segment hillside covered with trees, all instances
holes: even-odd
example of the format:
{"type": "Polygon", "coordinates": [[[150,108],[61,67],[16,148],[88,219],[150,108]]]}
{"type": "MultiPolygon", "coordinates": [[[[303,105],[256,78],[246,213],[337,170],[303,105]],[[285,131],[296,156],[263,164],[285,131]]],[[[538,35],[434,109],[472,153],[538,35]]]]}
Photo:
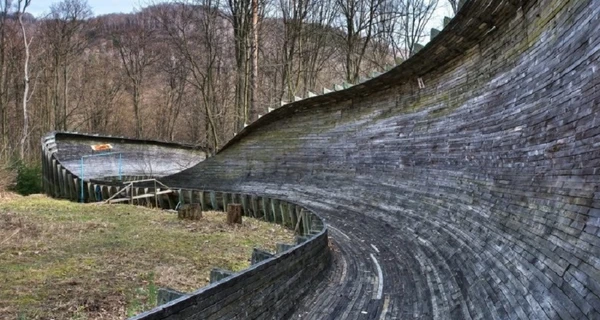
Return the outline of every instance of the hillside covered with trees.
{"type": "Polygon", "coordinates": [[[0,7],[0,160],[18,159],[35,162],[39,157],[39,139],[50,130],[64,130],[157,139],[197,144],[215,151],[246,125],[284,101],[292,101],[344,81],[355,83],[375,71],[381,71],[408,56],[429,31],[424,29],[438,4],[438,0],[199,0],[147,3],[146,7],[133,13],[95,16],[85,0],[63,0],[52,5],[47,16],[34,17],[26,12],[30,0],[2,0],[0,7]]]}

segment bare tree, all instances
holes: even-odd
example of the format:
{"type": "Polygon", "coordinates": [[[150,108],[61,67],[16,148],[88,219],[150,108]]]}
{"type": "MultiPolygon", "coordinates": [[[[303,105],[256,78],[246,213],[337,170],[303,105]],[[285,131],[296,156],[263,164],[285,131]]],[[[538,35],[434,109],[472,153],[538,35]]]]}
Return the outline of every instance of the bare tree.
{"type": "Polygon", "coordinates": [[[238,112],[237,127],[240,131],[244,124],[248,122],[249,114],[249,77],[251,53],[252,47],[250,39],[250,35],[252,30],[252,15],[253,9],[252,4],[252,0],[227,0],[227,7],[233,31],[233,37],[235,52],[237,72],[235,102],[238,112]]]}
{"type": "Polygon", "coordinates": [[[18,21],[21,28],[25,53],[25,58],[23,68],[23,72],[24,86],[22,102],[23,122],[22,136],[20,143],[20,158],[25,160],[25,155],[29,133],[28,100],[29,102],[29,70],[30,48],[32,38],[28,38],[23,20],[23,16],[31,2],[31,0],[18,0],[17,5],[17,11],[18,21]]]}
{"type": "Polygon", "coordinates": [[[124,81],[121,75],[120,65],[120,61],[111,58],[111,54],[104,52],[99,52],[95,55],[88,55],[80,68],[79,79],[80,86],[78,91],[85,92],[83,106],[84,104],[84,116],[82,125],[87,126],[87,131],[97,133],[107,133],[116,132],[115,128],[111,127],[111,123],[118,114],[117,109],[117,102],[122,94],[124,81]]]}
{"type": "Polygon", "coordinates": [[[450,5],[452,9],[454,14],[456,15],[457,11],[458,13],[459,5],[459,0],[448,0],[448,2],[450,5]]]}
{"type": "Polygon", "coordinates": [[[0,147],[3,152],[4,153],[8,151],[8,141],[9,137],[8,132],[8,105],[9,101],[8,84],[8,80],[9,78],[7,74],[7,52],[9,32],[7,22],[8,13],[11,5],[11,0],[4,0],[0,2],[0,137],[1,135],[0,147]]]}
{"type": "Polygon", "coordinates": [[[63,1],[52,5],[50,9],[51,11],[44,23],[42,30],[44,39],[48,48],[48,53],[50,58],[49,71],[52,75],[52,98],[51,102],[53,107],[54,117],[54,128],[63,130],[67,130],[68,119],[70,111],[69,104],[69,93],[70,69],[73,64],[79,58],[88,43],[81,34],[85,25],[85,21],[91,16],[91,11],[89,6],[85,0],[63,0],[63,1]]]}
{"type": "MultiPolygon", "coordinates": [[[[259,50],[259,0],[252,0],[252,27],[251,25],[252,32],[251,55],[252,64],[252,68],[250,78],[250,103],[248,115],[249,121],[255,121],[258,117],[257,108],[258,80],[258,72],[259,50]]],[[[244,123],[246,123],[247,119],[244,123]]]]}
{"type": "Polygon", "coordinates": [[[188,72],[189,68],[186,65],[186,60],[179,57],[179,53],[166,51],[169,55],[162,58],[163,63],[161,67],[165,80],[165,84],[162,91],[164,98],[163,108],[162,106],[157,113],[156,122],[157,134],[160,139],[172,141],[174,137],[175,126],[184,102],[185,95],[188,82],[188,72]]]}
{"type": "Polygon", "coordinates": [[[154,64],[158,56],[157,52],[154,50],[153,45],[156,39],[154,27],[149,19],[143,16],[136,16],[127,19],[125,26],[113,34],[113,44],[116,47],[124,69],[130,83],[130,89],[135,119],[135,136],[139,138],[143,136],[143,121],[141,113],[142,94],[143,84],[149,70],[150,66],[154,64]]]}
{"type": "MultiPolygon", "coordinates": [[[[204,131],[206,135],[205,143],[210,150],[214,151],[218,150],[221,141],[230,138],[225,135],[229,127],[237,127],[237,123],[231,123],[225,120],[228,107],[226,97],[219,94],[220,88],[227,84],[224,78],[224,64],[232,62],[222,60],[227,56],[224,35],[226,34],[225,21],[219,10],[219,0],[197,0],[190,3],[180,3],[175,11],[167,6],[158,12],[156,18],[168,36],[169,44],[177,50],[177,54],[171,54],[172,59],[182,59],[186,62],[179,62],[178,68],[185,68],[190,76],[185,79],[195,90],[199,98],[196,103],[199,107],[194,117],[204,116],[194,123],[205,123],[204,131]]],[[[244,65],[249,66],[248,61],[244,60],[244,65]]],[[[235,117],[234,122],[239,121],[240,118],[235,117]]],[[[235,113],[239,117],[239,109],[235,113]]],[[[239,87],[236,83],[236,92],[239,87]]]]}
{"type": "Polygon", "coordinates": [[[408,58],[414,51],[417,44],[423,40],[426,35],[424,31],[433,14],[436,9],[438,4],[438,0],[398,0],[401,1],[403,14],[402,14],[397,37],[393,37],[390,39],[395,39],[395,44],[403,49],[398,51],[403,59],[408,58]]]}
{"type": "Polygon", "coordinates": [[[340,49],[336,44],[336,38],[338,33],[333,27],[338,9],[337,4],[337,0],[323,0],[321,1],[314,1],[310,6],[307,15],[306,24],[303,28],[302,34],[304,45],[304,49],[300,52],[302,63],[302,79],[305,90],[317,90],[317,84],[320,79],[325,82],[320,86],[325,86],[325,83],[329,84],[327,77],[323,79],[323,71],[329,70],[329,78],[334,78],[339,81],[339,76],[332,67],[331,61],[337,61],[340,49]]]}
{"type": "Polygon", "coordinates": [[[383,6],[385,0],[336,0],[340,11],[340,24],[344,31],[342,34],[345,53],[345,62],[346,80],[352,83],[357,81],[361,72],[361,66],[369,45],[370,45],[376,30],[375,25],[380,11],[380,7],[383,6]]]}
{"type": "Polygon", "coordinates": [[[303,28],[306,23],[306,18],[309,10],[310,0],[279,0],[284,32],[282,50],[282,63],[283,67],[281,85],[281,95],[286,95],[287,101],[293,101],[295,95],[298,89],[300,74],[296,67],[300,53],[303,49],[303,36],[302,38],[303,28]]]}

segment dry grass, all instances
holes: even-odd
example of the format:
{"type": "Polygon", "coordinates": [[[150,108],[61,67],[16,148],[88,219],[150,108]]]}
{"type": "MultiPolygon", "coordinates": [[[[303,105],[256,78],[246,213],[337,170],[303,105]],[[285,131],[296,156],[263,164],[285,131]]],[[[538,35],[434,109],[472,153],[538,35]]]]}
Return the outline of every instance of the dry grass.
{"type": "Polygon", "coordinates": [[[274,224],[246,218],[241,226],[227,226],[223,213],[205,212],[202,220],[195,222],[177,220],[175,214],[126,205],[99,206],[78,204],[37,195],[26,197],[17,197],[0,202],[0,319],[121,319],[152,307],[155,303],[157,287],[168,287],[188,293],[207,284],[210,270],[217,267],[238,271],[247,267],[251,252],[254,246],[274,250],[276,242],[293,242],[293,233],[274,224]]]}
{"type": "Polygon", "coordinates": [[[0,203],[13,200],[22,196],[18,194],[13,192],[7,191],[1,191],[0,189],[0,203]]]}

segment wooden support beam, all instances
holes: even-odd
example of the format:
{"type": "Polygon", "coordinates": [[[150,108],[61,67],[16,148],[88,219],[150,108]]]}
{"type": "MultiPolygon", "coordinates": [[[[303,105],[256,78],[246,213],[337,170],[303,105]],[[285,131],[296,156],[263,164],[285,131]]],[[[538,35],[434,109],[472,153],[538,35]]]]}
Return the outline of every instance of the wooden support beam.
{"type": "Polygon", "coordinates": [[[202,210],[208,210],[208,208],[206,198],[206,192],[202,191],[198,191],[198,195],[200,200],[200,205],[201,203],[202,210]]]}
{"type": "Polygon", "coordinates": [[[54,197],[60,197],[60,184],[58,176],[58,170],[57,161],[56,159],[52,159],[51,171],[52,171],[53,182],[54,186],[53,191],[54,197]]]}
{"type": "Polygon", "coordinates": [[[165,208],[165,205],[162,194],[161,196],[160,194],[161,190],[160,188],[155,189],[157,190],[156,194],[156,198],[158,201],[158,207],[162,209],[165,208]]]}
{"type": "Polygon", "coordinates": [[[73,180],[73,176],[69,173],[67,171],[66,175],[66,179],[68,188],[68,199],[74,201],[78,200],[77,199],[77,196],[75,186],[73,180]]]}
{"type": "Polygon", "coordinates": [[[282,220],[281,212],[280,211],[279,200],[277,199],[271,199],[271,206],[272,218],[274,223],[281,224],[282,220]]]}
{"type": "Polygon", "coordinates": [[[185,192],[185,196],[184,196],[186,203],[192,204],[193,203],[198,203],[194,201],[193,191],[191,190],[186,190],[185,192]]]}
{"type": "Polygon", "coordinates": [[[249,216],[250,214],[250,210],[248,200],[248,196],[243,194],[240,194],[240,198],[243,210],[243,214],[246,216],[249,216]]]}
{"type": "Polygon", "coordinates": [[[253,194],[250,198],[250,201],[252,213],[252,217],[257,218],[259,217],[259,210],[258,197],[254,195],[253,194]]]}
{"type": "MultiPolygon", "coordinates": [[[[88,192],[87,197],[88,198],[83,201],[85,202],[95,202],[94,189],[94,188],[93,184],[89,182],[85,182],[84,185],[86,188],[88,192]]],[[[85,194],[84,195],[85,197],[85,194]]]]}
{"type": "Polygon", "coordinates": [[[223,192],[222,195],[223,211],[228,211],[229,195],[228,193],[223,192]]]}
{"type": "Polygon", "coordinates": [[[298,218],[297,220],[296,209],[296,205],[291,203],[288,203],[288,213],[290,218],[291,226],[292,227],[296,225],[298,218]]]}
{"type": "Polygon", "coordinates": [[[263,196],[262,198],[261,196],[261,203],[262,215],[261,217],[266,221],[270,221],[269,199],[269,198],[263,196]]]}
{"type": "Polygon", "coordinates": [[[254,248],[252,253],[251,260],[251,265],[253,265],[265,260],[266,260],[271,258],[275,256],[271,253],[267,251],[256,248],[254,248]]]}
{"type": "Polygon", "coordinates": [[[218,210],[217,198],[216,197],[216,192],[212,191],[210,191],[210,204],[212,209],[214,210],[218,210]]]}

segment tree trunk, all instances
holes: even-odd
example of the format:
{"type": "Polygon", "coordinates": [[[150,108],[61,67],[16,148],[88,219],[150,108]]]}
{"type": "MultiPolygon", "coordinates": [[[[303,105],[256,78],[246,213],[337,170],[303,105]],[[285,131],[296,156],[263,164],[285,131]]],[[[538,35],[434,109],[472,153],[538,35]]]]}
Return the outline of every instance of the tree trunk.
{"type": "MultiPolygon", "coordinates": [[[[20,24],[23,37],[24,44],[25,50],[24,73],[24,86],[22,106],[23,116],[23,126],[22,135],[20,143],[20,158],[25,160],[25,154],[27,143],[29,127],[28,111],[27,106],[29,90],[29,72],[28,68],[29,66],[30,52],[29,48],[30,42],[27,41],[27,38],[25,28],[22,17],[23,14],[20,12],[17,14],[19,15],[18,19],[20,24]]],[[[27,1],[23,9],[24,13],[26,8],[28,5],[27,1]]]]}
{"type": "Polygon", "coordinates": [[[250,80],[251,81],[250,96],[250,108],[249,117],[250,121],[255,121],[258,117],[257,95],[258,91],[258,0],[252,0],[252,30],[253,34],[252,47],[252,68],[250,80]]]}
{"type": "Polygon", "coordinates": [[[68,126],[67,116],[68,114],[68,67],[65,61],[65,65],[63,71],[63,87],[64,85],[63,92],[63,116],[64,114],[63,121],[63,130],[68,130],[67,126],[68,126]]]}
{"type": "Polygon", "coordinates": [[[141,138],[142,134],[142,124],[140,112],[140,96],[139,89],[138,85],[134,85],[133,92],[133,103],[135,120],[136,130],[136,138],[141,138]]]}

